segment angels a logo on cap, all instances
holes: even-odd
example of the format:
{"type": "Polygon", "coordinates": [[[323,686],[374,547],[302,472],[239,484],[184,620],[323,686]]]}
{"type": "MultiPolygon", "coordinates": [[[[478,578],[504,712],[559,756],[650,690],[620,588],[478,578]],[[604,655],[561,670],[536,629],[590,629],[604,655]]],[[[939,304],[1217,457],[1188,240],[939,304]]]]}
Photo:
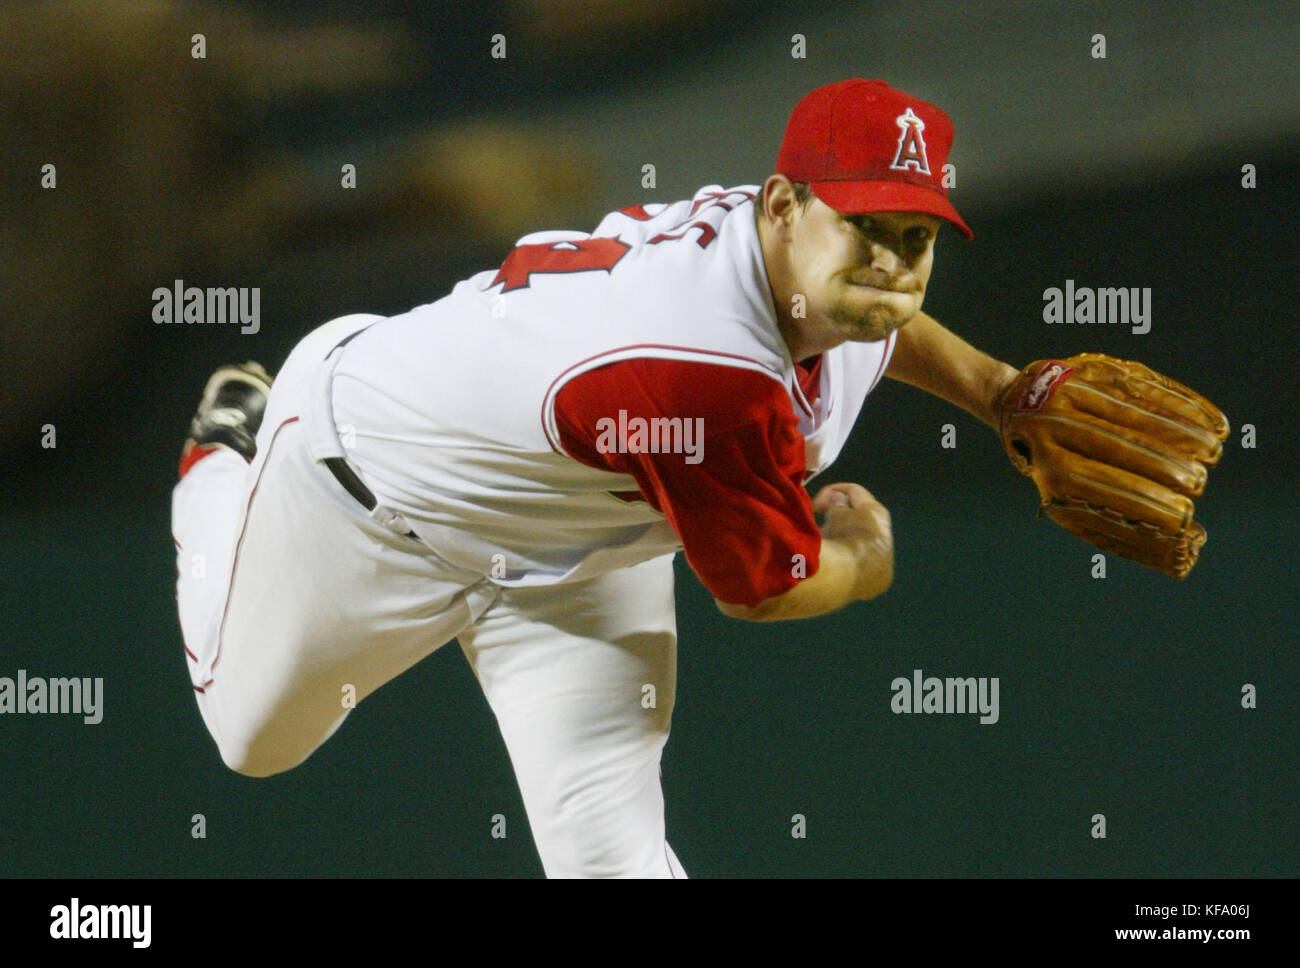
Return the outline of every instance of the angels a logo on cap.
{"type": "Polygon", "coordinates": [[[928,175],[931,173],[926,151],[926,145],[921,133],[925,126],[923,121],[908,107],[903,114],[896,117],[896,123],[902,130],[893,162],[888,166],[892,169],[902,171],[910,168],[928,175]]]}
{"type": "Polygon", "coordinates": [[[814,195],[823,203],[839,212],[905,211],[927,213],[951,222],[968,240],[972,233],[950,202],[943,177],[954,134],[952,122],[940,108],[878,80],[851,79],[824,86],[802,97],[792,112],[778,154],[776,172],[795,182],[808,182],[814,195]]]}

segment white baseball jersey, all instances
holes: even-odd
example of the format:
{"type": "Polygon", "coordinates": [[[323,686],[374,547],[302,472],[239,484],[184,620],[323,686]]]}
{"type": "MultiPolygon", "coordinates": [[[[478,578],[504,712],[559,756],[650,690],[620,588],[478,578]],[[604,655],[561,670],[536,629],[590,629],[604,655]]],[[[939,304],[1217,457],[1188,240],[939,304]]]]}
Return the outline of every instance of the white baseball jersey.
{"type": "MultiPolygon", "coordinates": [[[[512,759],[538,852],[548,876],[685,876],[665,832],[660,764],[676,697],[676,634],[672,556],[683,543],[653,504],[614,496],[639,489],[634,475],[597,468],[563,452],[557,426],[556,395],[579,375],[620,360],[689,361],[691,372],[771,381],[781,427],[798,424],[808,473],[820,471],[838,455],[864,401],[886,368],[894,342],[849,343],[823,354],[814,401],[806,399],[777,325],[753,216],[752,187],[726,190],[711,185],[686,202],[612,212],[592,234],[550,233],[524,238],[501,267],[461,282],[446,298],[392,318],[353,315],[329,322],[303,338],[275,377],[252,464],[218,447],[189,468],[172,495],[178,607],[198,708],[227,765],[261,777],[293,768],[334,733],[358,702],[451,640],[458,641],[492,709],[512,759]],[[381,503],[369,513],[319,461],[346,456],[381,503]],[[646,683],[655,687],[655,705],[640,702],[646,683]]],[[[717,435],[697,470],[734,470],[740,462],[717,435]]],[[[802,504],[796,445],[781,462],[782,480],[802,504]]],[[[740,482],[728,501],[748,498],[753,466],[722,478],[740,482]]],[[[734,380],[713,385],[729,413],[734,380]]],[[[571,394],[614,369],[573,382],[571,394]]],[[[683,500],[699,495],[693,468],[683,500]]],[[[710,542],[736,537],[735,524],[710,542]]],[[[775,514],[808,510],[777,504],[775,514]]]]}
{"type": "Polygon", "coordinates": [[[755,185],[728,189],[714,185],[672,205],[635,206],[608,214],[591,234],[563,231],[524,236],[499,269],[477,273],[436,302],[375,322],[339,348],[321,397],[332,409],[333,427],[318,419],[309,429],[314,457],[346,456],[382,504],[401,513],[412,529],[449,561],[506,585],[541,585],[587,577],[679,550],[682,544],[662,513],[645,503],[618,500],[612,493],[637,490],[633,477],[587,466],[563,452],[553,417],[556,394],[577,375],[617,361],[640,357],[696,361],[749,370],[768,376],[786,389],[804,437],[809,475],[821,471],[838,456],[861,408],[887,366],[895,340],[844,344],[824,354],[819,398],[811,404],[799,389],[795,367],[778,329],[754,218],[755,185]]]}

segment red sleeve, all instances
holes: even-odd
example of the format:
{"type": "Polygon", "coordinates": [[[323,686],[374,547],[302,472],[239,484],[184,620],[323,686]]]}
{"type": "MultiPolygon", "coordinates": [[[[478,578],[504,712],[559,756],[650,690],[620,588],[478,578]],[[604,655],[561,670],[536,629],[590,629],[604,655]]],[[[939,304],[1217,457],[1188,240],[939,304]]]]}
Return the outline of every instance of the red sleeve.
{"type": "Polygon", "coordinates": [[[682,541],[687,561],[713,596],[724,602],[753,606],[796,585],[793,556],[802,554],[808,576],[818,568],[821,537],[805,487],[805,451],[788,394],[777,381],[761,373],[725,365],[641,357],[611,364],[574,377],[556,395],[555,414],[562,445],[569,455],[591,467],[633,475],[640,488],[640,496],[665,515],[682,541]],[[629,432],[620,446],[610,428],[620,421],[620,411],[626,411],[626,429],[636,430],[635,418],[681,418],[703,434],[691,453],[652,453],[629,432]]]}

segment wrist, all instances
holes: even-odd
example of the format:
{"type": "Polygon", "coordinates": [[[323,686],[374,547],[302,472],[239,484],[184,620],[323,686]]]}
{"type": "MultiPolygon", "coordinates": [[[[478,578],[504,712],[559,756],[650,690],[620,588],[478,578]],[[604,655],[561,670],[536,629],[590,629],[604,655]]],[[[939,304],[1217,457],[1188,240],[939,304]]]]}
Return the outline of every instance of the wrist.
{"type": "Polygon", "coordinates": [[[999,431],[1000,415],[1000,403],[1007,390],[1020,374],[1019,370],[1005,363],[999,362],[987,378],[984,396],[985,409],[979,416],[982,421],[996,432],[999,431]]]}

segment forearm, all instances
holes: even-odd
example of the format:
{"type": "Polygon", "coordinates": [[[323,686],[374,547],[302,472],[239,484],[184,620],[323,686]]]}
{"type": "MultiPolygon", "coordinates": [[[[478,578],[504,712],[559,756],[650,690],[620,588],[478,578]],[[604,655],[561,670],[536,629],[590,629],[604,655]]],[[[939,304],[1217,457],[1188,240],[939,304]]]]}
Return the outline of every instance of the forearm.
{"type": "Polygon", "coordinates": [[[1002,393],[1019,371],[970,345],[925,313],[919,312],[897,332],[897,342],[886,375],[924,390],[961,408],[996,430],[995,404],[1002,393]]]}
{"type": "Polygon", "coordinates": [[[851,538],[843,539],[822,537],[818,571],[801,580],[785,593],[772,597],[753,607],[731,604],[716,600],[718,608],[729,617],[754,621],[777,621],[813,617],[835,611],[854,601],[872,598],[887,589],[893,578],[893,558],[892,547],[865,548],[861,542],[851,538]]]}

